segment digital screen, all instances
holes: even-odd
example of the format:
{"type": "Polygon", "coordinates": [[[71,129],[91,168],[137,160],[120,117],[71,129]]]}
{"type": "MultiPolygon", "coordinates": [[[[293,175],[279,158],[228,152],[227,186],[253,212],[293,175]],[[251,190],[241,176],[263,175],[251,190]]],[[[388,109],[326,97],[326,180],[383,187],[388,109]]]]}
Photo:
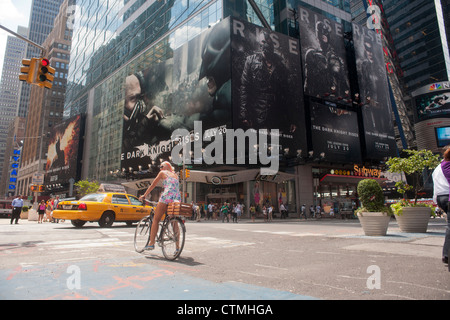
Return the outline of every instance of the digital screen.
{"type": "Polygon", "coordinates": [[[438,127],[440,128],[435,128],[436,132],[437,143],[438,147],[444,147],[450,144],[450,127],[438,127]]]}

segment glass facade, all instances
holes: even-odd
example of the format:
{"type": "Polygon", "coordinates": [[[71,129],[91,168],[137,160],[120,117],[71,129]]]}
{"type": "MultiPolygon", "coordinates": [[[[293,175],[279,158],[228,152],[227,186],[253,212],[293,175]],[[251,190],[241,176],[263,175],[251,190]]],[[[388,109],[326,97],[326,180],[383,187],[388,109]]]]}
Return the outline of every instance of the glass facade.
{"type": "Polygon", "coordinates": [[[383,1],[384,9],[390,28],[397,52],[398,52],[401,66],[404,72],[404,80],[406,89],[410,92],[431,82],[436,82],[448,80],[447,70],[443,50],[439,25],[435,3],[435,1],[418,0],[412,1],[399,1],[387,0],[383,1]]]}
{"type": "Polygon", "coordinates": [[[87,1],[78,4],[75,19],[73,50],[73,58],[69,67],[69,79],[64,114],[65,118],[81,113],[92,114],[88,143],[89,167],[87,174],[89,178],[105,181],[112,179],[110,172],[120,168],[120,158],[122,143],[122,132],[124,93],[124,80],[126,76],[172,57],[173,50],[194,37],[222,18],[222,1],[205,3],[199,0],[187,3],[179,1],[163,2],[128,1],[124,4],[118,0],[114,3],[106,1],[101,4],[97,1],[93,4],[87,1]],[[92,111],[86,109],[91,98],[92,100],[92,111]],[[112,22],[108,25],[108,20],[124,22],[112,22]],[[107,29],[99,29],[102,25],[107,29]]]}
{"type": "MultiPolygon", "coordinates": [[[[170,31],[175,30],[171,38],[171,46],[177,46],[188,38],[196,35],[213,22],[221,18],[222,14],[221,2],[187,1],[144,1],[140,0],[120,1],[96,1],[87,0],[78,2],[75,11],[72,59],[69,69],[68,89],[66,98],[65,117],[69,117],[86,111],[87,99],[83,97],[90,89],[119,69],[126,65],[139,54],[143,52],[157,40],[167,36],[170,31]],[[205,8],[200,14],[193,16],[193,13],[205,8]]],[[[167,53],[163,45],[155,51],[154,59],[163,59],[167,53]]],[[[150,63],[147,57],[139,63],[150,63]]]]}

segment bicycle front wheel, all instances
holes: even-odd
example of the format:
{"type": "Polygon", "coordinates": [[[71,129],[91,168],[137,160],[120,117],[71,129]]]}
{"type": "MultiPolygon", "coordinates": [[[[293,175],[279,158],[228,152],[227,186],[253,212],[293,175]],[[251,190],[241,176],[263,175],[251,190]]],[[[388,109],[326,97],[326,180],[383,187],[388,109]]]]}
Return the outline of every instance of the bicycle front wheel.
{"type": "Polygon", "coordinates": [[[145,247],[148,245],[150,238],[150,233],[152,221],[149,215],[140,220],[136,228],[134,238],[134,245],[136,252],[140,253],[144,251],[145,247]]]}
{"type": "Polygon", "coordinates": [[[162,249],[163,254],[167,260],[174,260],[179,257],[184,247],[185,237],[185,226],[181,219],[177,218],[170,218],[164,225],[161,231],[160,242],[162,249]]]}

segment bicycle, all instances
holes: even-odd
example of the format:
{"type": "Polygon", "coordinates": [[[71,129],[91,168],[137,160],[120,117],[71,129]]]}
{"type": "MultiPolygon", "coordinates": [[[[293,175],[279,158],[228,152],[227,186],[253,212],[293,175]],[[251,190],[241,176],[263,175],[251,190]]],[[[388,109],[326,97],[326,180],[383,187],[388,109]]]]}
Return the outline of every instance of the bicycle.
{"type": "MultiPolygon", "coordinates": [[[[159,223],[160,231],[156,238],[156,241],[161,248],[165,258],[169,260],[174,260],[179,257],[184,247],[186,230],[183,217],[190,217],[192,214],[192,206],[185,203],[175,202],[169,204],[166,212],[159,223]]],[[[134,240],[135,251],[141,253],[144,251],[150,240],[150,232],[154,214],[154,208],[148,216],[141,219],[138,224],[135,231],[134,240]]]]}

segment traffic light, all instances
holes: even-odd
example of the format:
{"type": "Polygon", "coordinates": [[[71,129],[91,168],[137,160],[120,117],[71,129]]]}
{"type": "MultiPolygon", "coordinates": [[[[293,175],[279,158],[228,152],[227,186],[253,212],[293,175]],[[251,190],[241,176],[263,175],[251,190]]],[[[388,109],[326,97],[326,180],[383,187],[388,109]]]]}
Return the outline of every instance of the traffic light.
{"type": "Polygon", "coordinates": [[[185,170],[185,178],[189,178],[190,176],[190,170],[186,169],[185,170]]]}
{"type": "Polygon", "coordinates": [[[48,59],[44,58],[39,58],[41,59],[37,59],[38,64],[37,71],[35,79],[35,83],[41,87],[52,88],[52,82],[54,78],[55,69],[50,66],[50,62],[48,59]]]}
{"type": "Polygon", "coordinates": [[[19,76],[19,80],[21,81],[25,81],[28,83],[33,84],[35,78],[36,68],[36,64],[38,59],[34,58],[30,59],[23,59],[22,61],[22,65],[23,65],[20,70],[21,74],[19,76]]]}
{"type": "Polygon", "coordinates": [[[38,192],[38,186],[36,185],[31,185],[30,188],[31,192],[38,192]]]}
{"type": "Polygon", "coordinates": [[[45,186],[43,185],[39,185],[39,189],[38,187],[39,192],[44,192],[45,190],[45,186]]]}

